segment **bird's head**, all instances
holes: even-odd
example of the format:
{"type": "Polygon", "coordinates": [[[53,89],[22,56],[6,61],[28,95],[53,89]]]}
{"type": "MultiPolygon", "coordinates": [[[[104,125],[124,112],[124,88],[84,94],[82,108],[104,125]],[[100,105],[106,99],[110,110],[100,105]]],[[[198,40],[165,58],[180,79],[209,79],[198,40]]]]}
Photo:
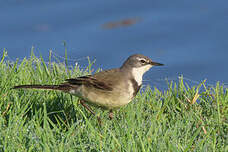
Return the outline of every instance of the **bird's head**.
{"type": "Polygon", "coordinates": [[[122,70],[131,71],[132,74],[139,86],[140,85],[142,84],[142,77],[144,73],[148,71],[151,67],[156,66],[162,66],[163,64],[152,61],[151,59],[143,55],[139,54],[135,54],[128,57],[128,58],[123,64],[121,67],[122,70]]]}

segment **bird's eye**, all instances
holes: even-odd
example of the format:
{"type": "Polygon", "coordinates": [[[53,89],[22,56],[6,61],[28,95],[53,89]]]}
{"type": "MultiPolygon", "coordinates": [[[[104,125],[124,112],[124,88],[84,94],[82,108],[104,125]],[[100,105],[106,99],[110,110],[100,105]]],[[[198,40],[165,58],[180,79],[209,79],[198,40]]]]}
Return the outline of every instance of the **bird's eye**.
{"type": "Polygon", "coordinates": [[[144,60],[140,60],[141,63],[145,64],[147,62],[144,60]]]}

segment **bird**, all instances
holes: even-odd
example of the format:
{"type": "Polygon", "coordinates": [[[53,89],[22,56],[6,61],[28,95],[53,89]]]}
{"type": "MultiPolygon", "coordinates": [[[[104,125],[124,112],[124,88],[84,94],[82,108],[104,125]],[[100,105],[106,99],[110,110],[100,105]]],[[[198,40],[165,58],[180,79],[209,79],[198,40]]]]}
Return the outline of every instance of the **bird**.
{"type": "MultiPolygon", "coordinates": [[[[39,85],[41,84],[22,85],[14,86],[13,89],[41,89],[56,90],[64,92],[79,97],[81,105],[83,106],[90,112],[95,116],[95,112],[91,109],[89,105],[97,107],[101,107],[102,109],[109,110],[109,118],[113,120],[113,110],[118,109],[121,107],[126,105],[133,100],[133,99],[139,91],[142,85],[143,76],[151,67],[156,66],[160,66],[165,65],[160,63],[152,61],[150,58],[141,54],[133,54],[127,58],[121,67],[102,71],[91,75],[80,76],[80,77],[66,79],[63,83],[56,85],[39,85]]],[[[99,122],[101,122],[100,116],[97,116],[99,122]]]]}

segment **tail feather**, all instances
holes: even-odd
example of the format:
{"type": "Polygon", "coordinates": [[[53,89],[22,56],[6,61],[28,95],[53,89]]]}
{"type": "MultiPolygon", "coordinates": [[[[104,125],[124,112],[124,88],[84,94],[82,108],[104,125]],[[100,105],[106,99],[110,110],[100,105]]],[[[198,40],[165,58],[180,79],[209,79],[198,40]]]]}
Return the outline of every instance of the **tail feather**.
{"type": "Polygon", "coordinates": [[[28,89],[43,89],[52,90],[56,90],[67,91],[71,89],[71,88],[73,88],[68,85],[63,84],[61,85],[21,85],[15,86],[11,89],[19,89],[23,88],[28,89]]]}

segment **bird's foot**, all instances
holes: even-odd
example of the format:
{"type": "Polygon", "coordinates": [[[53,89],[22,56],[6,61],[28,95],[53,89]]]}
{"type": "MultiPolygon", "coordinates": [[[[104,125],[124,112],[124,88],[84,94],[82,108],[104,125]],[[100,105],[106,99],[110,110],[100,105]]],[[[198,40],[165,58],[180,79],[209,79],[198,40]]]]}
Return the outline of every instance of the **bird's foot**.
{"type": "Polygon", "coordinates": [[[109,112],[109,118],[111,121],[114,117],[114,115],[111,109],[109,112]]]}
{"type": "Polygon", "coordinates": [[[100,126],[102,126],[102,122],[100,117],[98,116],[97,115],[97,119],[100,126]]]}

